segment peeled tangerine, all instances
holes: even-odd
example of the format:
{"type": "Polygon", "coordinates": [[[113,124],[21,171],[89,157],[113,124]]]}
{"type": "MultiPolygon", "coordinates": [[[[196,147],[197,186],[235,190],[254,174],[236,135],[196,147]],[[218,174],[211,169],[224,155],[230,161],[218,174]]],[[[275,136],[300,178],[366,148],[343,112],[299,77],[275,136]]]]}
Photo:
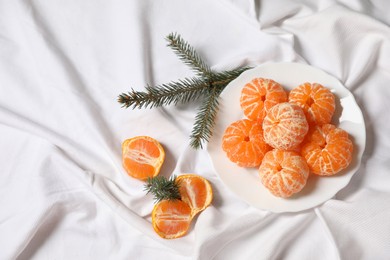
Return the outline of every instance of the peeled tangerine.
{"type": "Polygon", "coordinates": [[[278,197],[286,198],[302,190],[306,184],[309,174],[309,169],[305,159],[296,152],[275,149],[268,152],[264,157],[261,165],[259,168],[259,175],[262,183],[272,194],[278,197]]]}
{"type": "Polygon", "coordinates": [[[287,95],[285,91],[282,86],[278,83],[271,79],[259,78],[255,78],[244,86],[241,92],[240,103],[242,109],[246,117],[252,120],[259,120],[261,123],[270,108],[279,103],[288,101],[287,95]]]}
{"type": "Polygon", "coordinates": [[[289,102],[294,103],[300,106],[303,110],[308,120],[309,124],[316,124],[320,125],[330,123],[335,110],[335,98],[333,94],[329,89],[317,83],[305,83],[291,90],[289,94],[289,102]]]}
{"type": "Polygon", "coordinates": [[[348,133],[342,129],[330,124],[326,124],[321,126],[316,126],[307,136],[302,146],[301,151],[302,156],[306,159],[310,169],[314,174],[325,176],[333,175],[348,167],[352,160],[353,144],[349,137],[348,133]]]}
{"type": "Polygon", "coordinates": [[[264,139],[268,144],[274,148],[279,149],[286,150],[293,149],[300,144],[303,140],[308,131],[309,127],[304,113],[301,108],[297,105],[286,102],[275,105],[275,106],[270,109],[267,115],[264,119],[262,127],[264,132],[264,139]]]}
{"type": "Polygon", "coordinates": [[[265,153],[271,149],[269,145],[265,143],[263,136],[263,131],[260,123],[256,121],[247,119],[243,119],[232,123],[232,124],[227,127],[224,133],[222,143],[222,148],[226,153],[228,158],[239,166],[242,167],[258,167],[262,160],[265,153]]]}
{"type": "Polygon", "coordinates": [[[153,177],[159,174],[160,170],[165,158],[165,152],[163,148],[160,143],[156,140],[148,136],[138,136],[125,140],[122,144],[122,164],[128,175],[141,180],[145,180],[149,177],[153,177]]]}

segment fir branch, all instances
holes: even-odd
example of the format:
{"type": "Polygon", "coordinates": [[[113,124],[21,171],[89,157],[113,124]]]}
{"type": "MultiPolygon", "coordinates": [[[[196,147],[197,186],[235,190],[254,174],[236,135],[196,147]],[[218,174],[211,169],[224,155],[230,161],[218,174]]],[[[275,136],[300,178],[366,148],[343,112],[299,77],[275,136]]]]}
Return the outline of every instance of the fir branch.
{"type": "Polygon", "coordinates": [[[200,57],[192,47],[177,34],[173,33],[167,36],[168,44],[185,64],[189,65],[196,73],[198,77],[190,78],[186,78],[178,81],[160,85],[154,87],[148,86],[145,87],[146,91],[136,91],[133,89],[127,93],[123,93],[118,96],[118,102],[122,104],[122,107],[135,109],[136,108],[150,108],[193,101],[203,97],[203,102],[197,113],[190,137],[191,141],[190,143],[193,148],[203,148],[202,143],[207,142],[212,134],[212,130],[218,109],[218,97],[225,87],[233,80],[250,67],[241,67],[231,70],[219,72],[213,72],[200,57]]]}
{"type": "Polygon", "coordinates": [[[179,184],[176,179],[176,175],[170,178],[169,179],[163,176],[155,176],[157,177],[150,178],[150,176],[147,180],[147,183],[145,184],[144,189],[149,195],[149,193],[153,194],[155,202],[156,203],[163,200],[180,200],[181,196],[179,190],[179,184]]]}
{"type": "Polygon", "coordinates": [[[192,46],[191,46],[181,38],[181,36],[175,33],[172,33],[167,36],[168,43],[169,41],[168,46],[172,48],[182,61],[193,69],[197,74],[199,76],[208,78],[211,74],[211,70],[195,51],[192,46]]]}
{"type": "Polygon", "coordinates": [[[219,101],[218,100],[220,94],[229,83],[236,78],[243,72],[249,69],[249,67],[241,67],[235,69],[218,73],[212,73],[211,78],[211,84],[212,88],[209,89],[209,94],[204,101],[197,114],[195,120],[190,138],[191,138],[190,145],[196,149],[201,148],[202,150],[203,146],[202,143],[207,143],[212,134],[212,130],[214,126],[216,117],[218,110],[219,101]]]}
{"type": "Polygon", "coordinates": [[[240,74],[249,69],[251,69],[251,67],[245,67],[247,66],[243,67],[239,67],[231,70],[219,72],[216,72],[212,73],[210,81],[211,81],[213,85],[227,85],[233,80],[237,78],[240,74]]]}
{"type": "Polygon", "coordinates": [[[146,91],[144,92],[132,90],[129,92],[120,94],[118,98],[118,102],[122,104],[122,106],[126,108],[131,107],[132,109],[139,108],[137,109],[145,108],[149,107],[150,108],[168,105],[173,104],[183,103],[195,100],[207,93],[207,88],[209,87],[209,83],[204,81],[203,79],[193,78],[185,78],[185,79],[174,82],[169,83],[160,85],[155,87],[147,86],[145,87],[146,91]]]}
{"type": "Polygon", "coordinates": [[[208,141],[212,134],[212,129],[215,123],[215,119],[217,114],[219,104],[218,100],[219,94],[224,89],[215,87],[210,90],[209,94],[203,102],[195,118],[195,123],[194,123],[192,132],[190,137],[191,139],[190,145],[196,149],[201,148],[203,148],[202,142],[208,142],[208,141]]]}

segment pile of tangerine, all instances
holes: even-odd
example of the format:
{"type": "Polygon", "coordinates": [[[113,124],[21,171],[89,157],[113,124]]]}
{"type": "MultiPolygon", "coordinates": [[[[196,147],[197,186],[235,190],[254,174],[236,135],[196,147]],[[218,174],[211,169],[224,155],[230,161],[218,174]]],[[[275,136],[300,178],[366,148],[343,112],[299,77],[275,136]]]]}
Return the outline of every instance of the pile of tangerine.
{"type": "Polygon", "coordinates": [[[292,89],[288,94],[278,82],[271,79],[261,78],[255,78],[244,86],[241,92],[240,104],[246,118],[234,122],[227,127],[223,136],[222,147],[229,159],[241,167],[258,167],[259,175],[262,183],[274,196],[286,198],[302,190],[306,183],[310,173],[322,176],[334,175],[348,167],[352,160],[353,144],[346,131],[333,125],[331,121],[336,107],[334,94],[327,88],[317,83],[304,83],[292,89]]]}

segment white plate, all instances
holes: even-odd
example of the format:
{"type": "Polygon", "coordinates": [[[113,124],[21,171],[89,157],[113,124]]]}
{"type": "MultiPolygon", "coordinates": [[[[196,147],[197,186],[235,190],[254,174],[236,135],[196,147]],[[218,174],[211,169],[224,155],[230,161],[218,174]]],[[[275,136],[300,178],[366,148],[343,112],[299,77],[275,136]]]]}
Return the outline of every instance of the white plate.
{"type": "Polygon", "coordinates": [[[334,77],[318,69],[305,64],[293,63],[267,63],[244,72],[227,86],[221,95],[219,109],[213,134],[208,145],[208,150],[210,154],[216,171],[223,183],[246,202],[257,208],[274,212],[295,212],[305,210],[316,206],[330,199],[341,189],[346,186],[359,167],[365,144],[366,136],[363,116],[352,94],[334,77]],[[270,78],[280,83],[287,91],[305,82],[319,83],[330,89],[336,95],[336,110],[332,122],[348,132],[354,144],[353,160],[347,169],[334,176],[328,177],[310,176],[307,184],[302,191],[287,199],[275,197],[262,185],[255,168],[250,169],[239,167],[228,159],[222,149],[222,137],[226,127],[235,121],[244,118],[239,101],[242,87],[256,77],[270,78]]]}

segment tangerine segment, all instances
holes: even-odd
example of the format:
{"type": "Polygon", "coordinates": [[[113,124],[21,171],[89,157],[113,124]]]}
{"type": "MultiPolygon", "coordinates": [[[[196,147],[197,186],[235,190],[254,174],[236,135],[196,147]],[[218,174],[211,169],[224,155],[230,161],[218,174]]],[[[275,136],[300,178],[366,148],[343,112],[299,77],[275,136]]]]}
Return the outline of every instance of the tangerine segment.
{"type": "Polygon", "coordinates": [[[265,153],[271,149],[265,142],[263,136],[263,131],[260,123],[256,121],[251,120],[247,119],[242,119],[232,123],[232,124],[227,127],[224,133],[222,143],[222,149],[226,152],[227,156],[231,161],[235,163],[241,167],[258,167],[260,164],[265,153]]]}
{"type": "Polygon", "coordinates": [[[165,158],[165,153],[163,148],[160,143],[156,140],[150,137],[146,136],[138,136],[133,138],[125,140],[122,145],[122,163],[124,168],[129,175],[135,178],[142,180],[158,175],[159,172],[165,158]]]}
{"type": "Polygon", "coordinates": [[[202,211],[209,206],[213,198],[213,192],[210,183],[204,178],[198,175],[191,174],[179,175],[176,180],[179,184],[179,189],[181,196],[182,201],[186,202],[190,207],[192,211],[192,216],[194,216],[198,213],[202,211]]]}
{"type": "Polygon", "coordinates": [[[259,175],[264,186],[274,195],[278,197],[286,198],[302,190],[306,184],[309,174],[309,169],[307,164],[303,157],[295,152],[275,149],[270,151],[264,156],[263,161],[259,169],[259,175]]]}
{"type": "Polygon", "coordinates": [[[153,227],[157,234],[164,238],[169,239],[177,238],[182,236],[186,234],[190,226],[192,218],[190,206],[184,202],[180,200],[163,200],[156,204],[153,209],[152,214],[152,223],[153,227]]]}
{"type": "Polygon", "coordinates": [[[294,103],[300,106],[303,110],[310,124],[325,124],[330,123],[335,110],[335,98],[332,92],[327,88],[317,83],[305,83],[291,90],[289,94],[289,102],[294,103]]]}
{"type": "Polygon", "coordinates": [[[330,124],[326,124],[322,126],[316,126],[313,131],[310,132],[302,146],[301,152],[308,164],[310,169],[314,174],[326,176],[333,175],[348,167],[352,160],[353,148],[353,144],[349,137],[348,133],[342,129],[330,124]]]}
{"type": "Polygon", "coordinates": [[[264,139],[269,145],[277,149],[288,150],[298,146],[303,140],[308,131],[309,127],[305,116],[301,108],[297,105],[286,102],[278,104],[271,108],[267,115],[264,119],[263,123],[264,139]]]}
{"type": "Polygon", "coordinates": [[[255,78],[244,86],[241,92],[240,103],[242,109],[246,117],[252,120],[258,120],[262,121],[270,108],[279,103],[288,101],[287,95],[283,88],[280,84],[276,82],[271,79],[259,78],[255,78]]]}

